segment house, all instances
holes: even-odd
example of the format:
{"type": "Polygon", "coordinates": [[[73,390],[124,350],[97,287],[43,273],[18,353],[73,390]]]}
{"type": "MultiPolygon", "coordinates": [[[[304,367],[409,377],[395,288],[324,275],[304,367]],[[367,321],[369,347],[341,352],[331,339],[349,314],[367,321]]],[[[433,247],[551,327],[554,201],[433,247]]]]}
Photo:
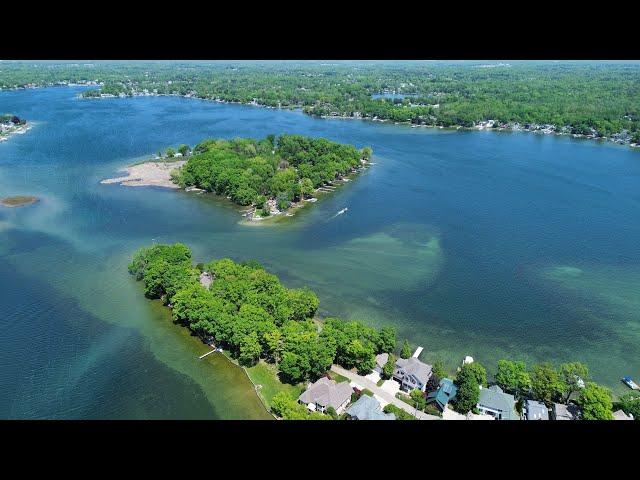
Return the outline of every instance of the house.
{"type": "Polygon", "coordinates": [[[549,413],[547,408],[545,404],[534,400],[526,400],[523,411],[523,419],[528,420],[549,420],[549,413]]]}
{"type": "Polygon", "coordinates": [[[427,404],[436,402],[435,403],[437,407],[440,411],[444,412],[447,404],[456,396],[457,392],[457,388],[451,379],[445,378],[440,381],[439,386],[437,390],[428,394],[427,399],[427,404]]]}
{"type": "Polygon", "coordinates": [[[395,415],[392,413],[387,414],[383,412],[380,403],[374,398],[364,393],[355,403],[348,408],[346,412],[348,417],[347,418],[351,420],[395,420],[395,415]]]}
{"type": "Polygon", "coordinates": [[[480,387],[479,401],[477,407],[480,413],[494,416],[498,420],[519,420],[520,418],[515,409],[515,400],[512,394],[506,394],[499,386],[495,385],[488,388],[484,388],[480,387]]]}
{"type": "Polygon", "coordinates": [[[350,402],[353,391],[348,382],[337,383],[333,380],[331,380],[326,377],[322,377],[314,383],[310,384],[305,392],[299,396],[299,402],[306,405],[309,410],[314,411],[319,411],[324,413],[328,407],[333,407],[338,414],[342,413],[350,402]]]}
{"type": "Polygon", "coordinates": [[[414,389],[418,389],[424,392],[428,381],[432,373],[432,366],[424,363],[414,357],[407,359],[398,358],[396,361],[396,368],[394,369],[393,378],[399,382],[403,390],[410,391],[414,389]]]}
{"type": "Polygon", "coordinates": [[[382,374],[384,366],[387,362],[389,358],[389,354],[387,353],[381,353],[376,356],[376,365],[374,369],[377,373],[382,374]]]}
{"type": "Polygon", "coordinates": [[[613,419],[616,420],[634,420],[634,419],[633,415],[625,413],[623,410],[618,410],[615,412],[613,412],[613,419]]]}
{"type": "Polygon", "coordinates": [[[554,403],[552,407],[552,418],[555,420],[578,420],[580,412],[578,406],[574,404],[565,405],[565,404],[554,403]]]}

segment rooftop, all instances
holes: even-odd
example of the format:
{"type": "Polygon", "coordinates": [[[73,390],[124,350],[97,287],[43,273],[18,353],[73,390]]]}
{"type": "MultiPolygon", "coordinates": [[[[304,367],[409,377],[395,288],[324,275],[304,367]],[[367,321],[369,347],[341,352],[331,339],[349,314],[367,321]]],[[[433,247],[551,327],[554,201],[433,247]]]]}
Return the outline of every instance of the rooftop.
{"type": "Polygon", "coordinates": [[[395,420],[395,415],[392,413],[386,414],[382,411],[380,403],[373,397],[363,394],[354,404],[350,406],[346,413],[350,416],[358,419],[359,420],[395,420]]]}
{"type": "Polygon", "coordinates": [[[514,395],[506,394],[499,386],[495,385],[488,388],[481,388],[480,392],[478,405],[483,406],[489,409],[501,412],[503,420],[518,420],[519,418],[515,409],[515,400],[513,396],[514,395]]]}
{"type": "Polygon", "coordinates": [[[335,410],[350,399],[353,391],[348,382],[344,382],[338,383],[325,377],[323,377],[314,383],[308,386],[307,390],[300,395],[299,400],[306,404],[313,403],[325,407],[332,406],[335,410]]]}
{"type": "Polygon", "coordinates": [[[407,359],[398,358],[396,361],[396,366],[403,369],[408,375],[413,375],[425,385],[428,381],[432,371],[432,366],[424,363],[414,357],[407,359]]]}

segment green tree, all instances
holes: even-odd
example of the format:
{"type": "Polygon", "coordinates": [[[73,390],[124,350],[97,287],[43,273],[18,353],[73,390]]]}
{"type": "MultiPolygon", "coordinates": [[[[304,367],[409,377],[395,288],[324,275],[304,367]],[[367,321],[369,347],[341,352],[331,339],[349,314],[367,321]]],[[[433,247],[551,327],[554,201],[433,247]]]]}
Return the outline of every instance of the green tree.
{"type": "Polygon", "coordinates": [[[282,333],[280,330],[274,329],[276,330],[265,332],[263,336],[265,343],[267,347],[267,352],[276,365],[277,366],[280,360],[284,346],[282,333]]]}
{"type": "Polygon", "coordinates": [[[475,409],[479,400],[479,385],[475,375],[465,375],[462,380],[456,379],[456,381],[458,388],[457,394],[453,402],[454,410],[462,414],[465,414],[475,409]]]}
{"type": "Polygon", "coordinates": [[[531,379],[529,374],[523,361],[498,360],[497,371],[495,377],[495,381],[504,391],[521,396],[527,392],[528,392],[531,387],[531,379]]]}
{"type": "Polygon", "coordinates": [[[462,366],[456,377],[457,381],[464,382],[467,377],[473,376],[477,385],[482,386],[486,386],[487,384],[486,370],[481,364],[477,362],[473,362],[462,366]]]}
{"type": "Polygon", "coordinates": [[[396,329],[392,326],[384,326],[379,330],[377,350],[380,353],[391,353],[395,350],[396,344],[396,329]]]}
{"type": "Polygon", "coordinates": [[[625,413],[633,415],[634,420],[640,420],[640,392],[636,391],[631,391],[621,396],[618,403],[618,408],[622,409],[625,413]]]}
{"type": "Polygon", "coordinates": [[[394,354],[390,353],[387,361],[383,367],[382,372],[382,376],[384,379],[388,379],[392,378],[395,369],[395,365],[396,359],[394,354]]]}
{"type": "Polygon", "coordinates": [[[242,365],[249,366],[255,365],[262,352],[261,346],[259,342],[257,333],[254,331],[249,334],[244,336],[240,342],[240,351],[239,360],[242,365]]]}
{"type": "Polygon", "coordinates": [[[563,393],[565,388],[559,375],[555,368],[549,363],[543,363],[534,366],[531,376],[531,389],[535,399],[544,402],[548,406],[563,393]]]}
{"type": "Polygon", "coordinates": [[[189,146],[185,144],[183,144],[178,147],[178,152],[182,154],[182,156],[186,157],[190,150],[189,146]]]}
{"type": "Polygon", "coordinates": [[[174,157],[176,152],[175,151],[173,148],[169,147],[166,151],[166,155],[169,159],[170,158],[174,157]]]}
{"type": "Polygon", "coordinates": [[[440,379],[446,378],[447,374],[446,369],[445,371],[444,363],[440,360],[438,360],[434,362],[432,369],[432,374],[437,376],[440,379]]]}
{"type": "Polygon", "coordinates": [[[565,363],[560,366],[560,373],[562,381],[566,387],[565,392],[564,403],[568,402],[572,394],[579,391],[589,379],[589,372],[587,366],[579,362],[574,362],[572,363],[565,363]]]}
{"type": "Polygon", "coordinates": [[[418,410],[424,411],[426,404],[426,399],[424,394],[420,389],[415,389],[410,392],[410,396],[413,402],[414,407],[418,410]]]}
{"type": "Polygon", "coordinates": [[[405,339],[402,345],[400,354],[401,358],[406,359],[410,358],[411,356],[411,349],[409,344],[407,340],[405,339]]]}
{"type": "Polygon", "coordinates": [[[582,410],[582,418],[586,420],[613,420],[611,394],[609,389],[592,382],[587,382],[585,386],[581,391],[578,399],[578,403],[582,410]]]}

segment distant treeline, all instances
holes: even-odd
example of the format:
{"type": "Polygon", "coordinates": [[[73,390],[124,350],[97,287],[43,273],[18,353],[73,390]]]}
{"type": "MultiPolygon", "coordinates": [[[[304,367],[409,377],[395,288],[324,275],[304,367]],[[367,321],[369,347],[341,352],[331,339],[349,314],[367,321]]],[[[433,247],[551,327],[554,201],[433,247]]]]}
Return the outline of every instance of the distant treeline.
{"type": "Polygon", "coordinates": [[[609,137],[621,133],[631,141],[640,141],[640,66],[635,64],[576,63],[495,65],[491,68],[469,64],[382,63],[302,64],[289,62],[196,64],[192,63],[46,64],[3,62],[0,66],[0,88],[13,88],[28,85],[47,85],[65,82],[97,82],[105,84],[99,90],[85,95],[110,94],[172,94],[285,108],[302,108],[308,114],[352,116],[431,125],[468,127],[485,120],[495,120],[503,125],[510,123],[552,125],[572,133],[609,137]],[[402,98],[372,98],[372,95],[387,92],[411,96],[402,98]]]}

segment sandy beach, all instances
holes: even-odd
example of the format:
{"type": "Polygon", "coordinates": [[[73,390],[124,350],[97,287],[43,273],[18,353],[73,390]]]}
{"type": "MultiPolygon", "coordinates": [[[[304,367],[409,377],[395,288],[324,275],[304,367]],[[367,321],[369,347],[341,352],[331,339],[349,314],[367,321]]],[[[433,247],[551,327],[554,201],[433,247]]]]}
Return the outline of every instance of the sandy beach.
{"type": "Polygon", "coordinates": [[[126,186],[154,186],[170,188],[181,188],[172,182],[170,176],[171,172],[183,166],[187,161],[181,160],[172,162],[156,162],[152,161],[126,167],[121,170],[128,174],[124,176],[103,180],[99,183],[106,184],[112,184],[116,183],[126,186]]]}

